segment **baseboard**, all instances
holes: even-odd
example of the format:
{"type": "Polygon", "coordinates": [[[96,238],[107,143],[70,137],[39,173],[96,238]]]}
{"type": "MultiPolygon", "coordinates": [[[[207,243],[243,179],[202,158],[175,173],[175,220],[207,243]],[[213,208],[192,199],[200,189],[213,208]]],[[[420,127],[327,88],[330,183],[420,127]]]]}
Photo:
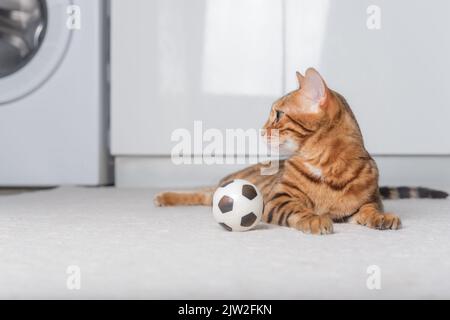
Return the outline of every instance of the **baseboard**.
{"type": "MultiPolygon", "coordinates": [[[[179,188],[188,188],[202,186],[214,185],[223,177],[230,173],[245,167],[247,165],[174,165],[169,157],[117,157],[115,166],[116,186],[121,187],[179,188]]],[[[375,156],[380,172],[380,185],[394,185],[423,186],[450,189],[450,156],[375,156]]]]}

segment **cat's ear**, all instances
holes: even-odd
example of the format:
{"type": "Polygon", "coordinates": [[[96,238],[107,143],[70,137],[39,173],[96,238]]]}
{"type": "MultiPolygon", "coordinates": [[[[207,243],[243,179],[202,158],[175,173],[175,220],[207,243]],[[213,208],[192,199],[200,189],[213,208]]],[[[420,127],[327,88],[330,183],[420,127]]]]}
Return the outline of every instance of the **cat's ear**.
{"type": "Polygon", "coordinates": [[[326,103],[327,97],[327,93],[328,89],[321,75],[313,68],[309,68],[306,73],[306,74],[302,83],[302,91],[312,102],[318,106],[322,106],[326,103]]]}
{"type": "Polygon", "coordinates": [[[297,71],[296,74],[298,82],[299,88],[301,89],[303,85],[305,78],[301,73],[297,71]]]}

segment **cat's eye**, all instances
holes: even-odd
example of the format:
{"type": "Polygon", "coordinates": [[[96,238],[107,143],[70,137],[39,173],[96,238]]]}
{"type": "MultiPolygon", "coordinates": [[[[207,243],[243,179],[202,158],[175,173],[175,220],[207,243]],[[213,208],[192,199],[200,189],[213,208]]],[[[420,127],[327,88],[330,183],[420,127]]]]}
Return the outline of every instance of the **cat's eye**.
{"type": "Polygon", "coordinates": [[[284,112],[280,111],[276,111],[276,122],[279,122],[284,114],[284,112]]]}

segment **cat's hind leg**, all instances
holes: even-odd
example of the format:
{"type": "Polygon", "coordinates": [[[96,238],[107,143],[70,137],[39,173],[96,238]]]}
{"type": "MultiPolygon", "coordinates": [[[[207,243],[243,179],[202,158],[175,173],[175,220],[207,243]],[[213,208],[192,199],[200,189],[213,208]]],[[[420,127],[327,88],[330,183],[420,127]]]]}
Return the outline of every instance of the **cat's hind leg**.
{"type": "Polygon", "coordinates": [[[354,223],[368,227],[373,229],[384,230],[397,230],[401,228],[401,221],[399,217],[393,214],[383,212],[379,209],[379,205],[375,203],[371,203],[362,206],[356,214],[352,216],[349,220],[350,223],[354,223]]]}

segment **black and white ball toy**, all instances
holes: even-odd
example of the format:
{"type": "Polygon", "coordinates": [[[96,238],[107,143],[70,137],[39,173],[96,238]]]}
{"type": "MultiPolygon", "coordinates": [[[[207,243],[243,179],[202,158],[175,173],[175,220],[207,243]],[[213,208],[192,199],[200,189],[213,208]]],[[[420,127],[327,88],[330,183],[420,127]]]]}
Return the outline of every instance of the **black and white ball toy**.
{"type": "Polygon", "coordinates": [[[213,214],[217,222],[226,230],[239,232],[251,230],[253,228],[261,221],[264,205],[262,196],[257,187],[245,180],[234,180],[218,188],[213,197],[213,214]]]}

